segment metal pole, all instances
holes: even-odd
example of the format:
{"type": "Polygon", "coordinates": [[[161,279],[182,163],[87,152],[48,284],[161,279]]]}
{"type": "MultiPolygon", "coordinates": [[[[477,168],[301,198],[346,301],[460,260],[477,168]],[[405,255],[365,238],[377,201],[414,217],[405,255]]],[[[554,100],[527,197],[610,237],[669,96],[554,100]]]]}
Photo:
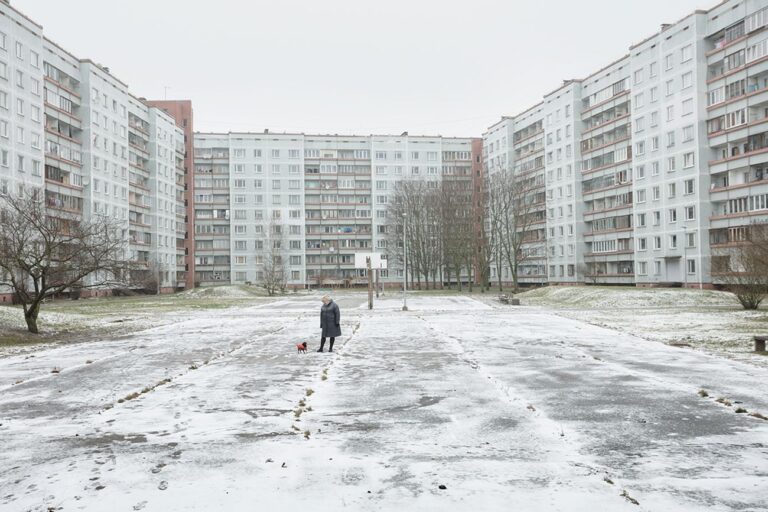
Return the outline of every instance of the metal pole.
{"type": "Polygon", "coordinates": [[[368,283],[368,310],[373,309],[373,280],[371,262],[371,256],[367,257],[366,258],[367,273],[368,283]]]}
{"type": "Polygon", "coordinates": [[[403,246],[404,250],[403,257],[404,264],[403,273],[403,302],[402,311],[408,311],[406,295],[407,291],[407,241],[406,232],[407,214],[403,213],[403,246]]]}
{"type": "Polygon", "coordinates": [[[684,263],[682,268],[684,277],[684,288],[687,288],[687,272],[688,274],[687,267],[687,227],[683,225],[684,237],[683,243],[684,249],[684,263]]]}

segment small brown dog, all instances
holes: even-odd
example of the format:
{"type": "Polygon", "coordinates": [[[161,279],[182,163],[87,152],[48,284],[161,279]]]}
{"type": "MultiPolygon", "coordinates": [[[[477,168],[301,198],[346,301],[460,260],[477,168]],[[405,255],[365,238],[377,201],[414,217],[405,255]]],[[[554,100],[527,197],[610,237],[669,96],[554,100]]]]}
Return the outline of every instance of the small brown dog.
{"type": "Polygon", "coordinates": [[[302,353],[302,352],[306,354],[307,350],[307,342],[304,342],[296,345],[297,349],[297,353],[302,353]]]}

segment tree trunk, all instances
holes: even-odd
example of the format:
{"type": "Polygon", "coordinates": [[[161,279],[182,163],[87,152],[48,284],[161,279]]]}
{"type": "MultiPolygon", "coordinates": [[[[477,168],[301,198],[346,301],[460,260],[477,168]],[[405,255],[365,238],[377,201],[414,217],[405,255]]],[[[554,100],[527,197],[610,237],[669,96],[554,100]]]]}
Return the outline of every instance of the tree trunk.
{"type": "Polygon", "coordinates": [[[29,306],[29,310],[25,308],[24,315],[27,326],[29,332],[35,334],[39,334],[38,326],[37,323],[39,311],[39,302],[35,302],[29,306]]]}

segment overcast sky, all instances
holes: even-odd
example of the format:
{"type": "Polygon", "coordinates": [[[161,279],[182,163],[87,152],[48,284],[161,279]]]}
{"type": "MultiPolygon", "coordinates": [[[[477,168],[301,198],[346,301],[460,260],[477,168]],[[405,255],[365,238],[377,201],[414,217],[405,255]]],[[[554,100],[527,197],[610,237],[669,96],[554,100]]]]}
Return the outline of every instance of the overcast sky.
{"type": "Polygon", "coordinates": [[[10,3],[42,25],[47,36],[80,58],[89,58],[108,67],[140,97],[192,99],[197,131],[302,131],[308,133],[398,133],[478,136],[502,115],[512,115],[539,101],[543,94],[557,88],[563,79],[583,77],[623,55],[629,46],[656,32],[661,23],[676,21],[697,8],[711,8],[718,0],[537,0],[229,0],[203,1],[177,0],[14,0],[10,3]]]}

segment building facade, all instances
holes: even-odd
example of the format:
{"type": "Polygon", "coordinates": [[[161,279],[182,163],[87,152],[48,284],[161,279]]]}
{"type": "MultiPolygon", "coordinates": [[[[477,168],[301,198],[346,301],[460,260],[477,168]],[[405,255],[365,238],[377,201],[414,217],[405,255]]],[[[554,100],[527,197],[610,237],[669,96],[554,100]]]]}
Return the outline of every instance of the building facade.
{"type": "MultiPolygon", "coordinates": [[[[381,252],[385,258],[403,249],[389,246],[394,223],[386,214],[399,180],[417,179],[436,184],[443,180],[463,180],[470,191],[481,177],[479,139],[408,136],[359,136],[265,133],[196,134],[194,146],[195,228],[195,280],[198,285],[221,283],[258,283],[264,280],[270,259],[279,258],[286,274],[288,286],[296,288],[314,285],[353,285],[364,281],[366,271],[355,267],[355,253],[381,252]]],[[[390,257],[391,266],[380,274],[384,283],[402,281],[402,269],[390,257]]]]}
{"type": "MultiPolygon", "coordinates": [[[[162,291],[174,291],[180,285],[179,261],[183,261],[184,223],[177,215],[183,212],[184,132],[165,111],[133,96],[127,85],[111,74],[108,68],[86,59],[79,59],[43,35],[43,28],[6,3],[0,3],[0,193],[21,193],[33,190],[44,192],[47,214],[88,219],[101,214],[117,221],[126,241],[127,259],[136,264],[137,272],[147,274],[141,280],[159,280],[162,291]]],[[[11,300],[7,289],[0,292],[4,301],[11,300]]],[[[109,293],[108,289],[92,293],[109,293]]]]}
{"type": "MultiPolygon", "coordinates": [[[[520,172],[520,158],[535,151],[545,154],[546,224],[546,273],[539,276],[528,274],[520,282],[632,284],[640,286],[673,285],[705,287],[719,284],[718,273],[731,271],[731,249],[746,240],[750,224],[768,221],[768,95],[768,0],[727,0],[708,10],[696,11],[629,48],[627,55],[582,79],[565,81],[559,89],[544,96],[544,101],[516,116],[504,117],[483,134],[484,160],[488,172],[520,172]],[[541,149],[531,137],[539,127],[527,128],[532,112],[542,110],[544,136],[541,149]]],[[[508,269],[504,269],[502,278],[508,281],[508,269]]]]}

